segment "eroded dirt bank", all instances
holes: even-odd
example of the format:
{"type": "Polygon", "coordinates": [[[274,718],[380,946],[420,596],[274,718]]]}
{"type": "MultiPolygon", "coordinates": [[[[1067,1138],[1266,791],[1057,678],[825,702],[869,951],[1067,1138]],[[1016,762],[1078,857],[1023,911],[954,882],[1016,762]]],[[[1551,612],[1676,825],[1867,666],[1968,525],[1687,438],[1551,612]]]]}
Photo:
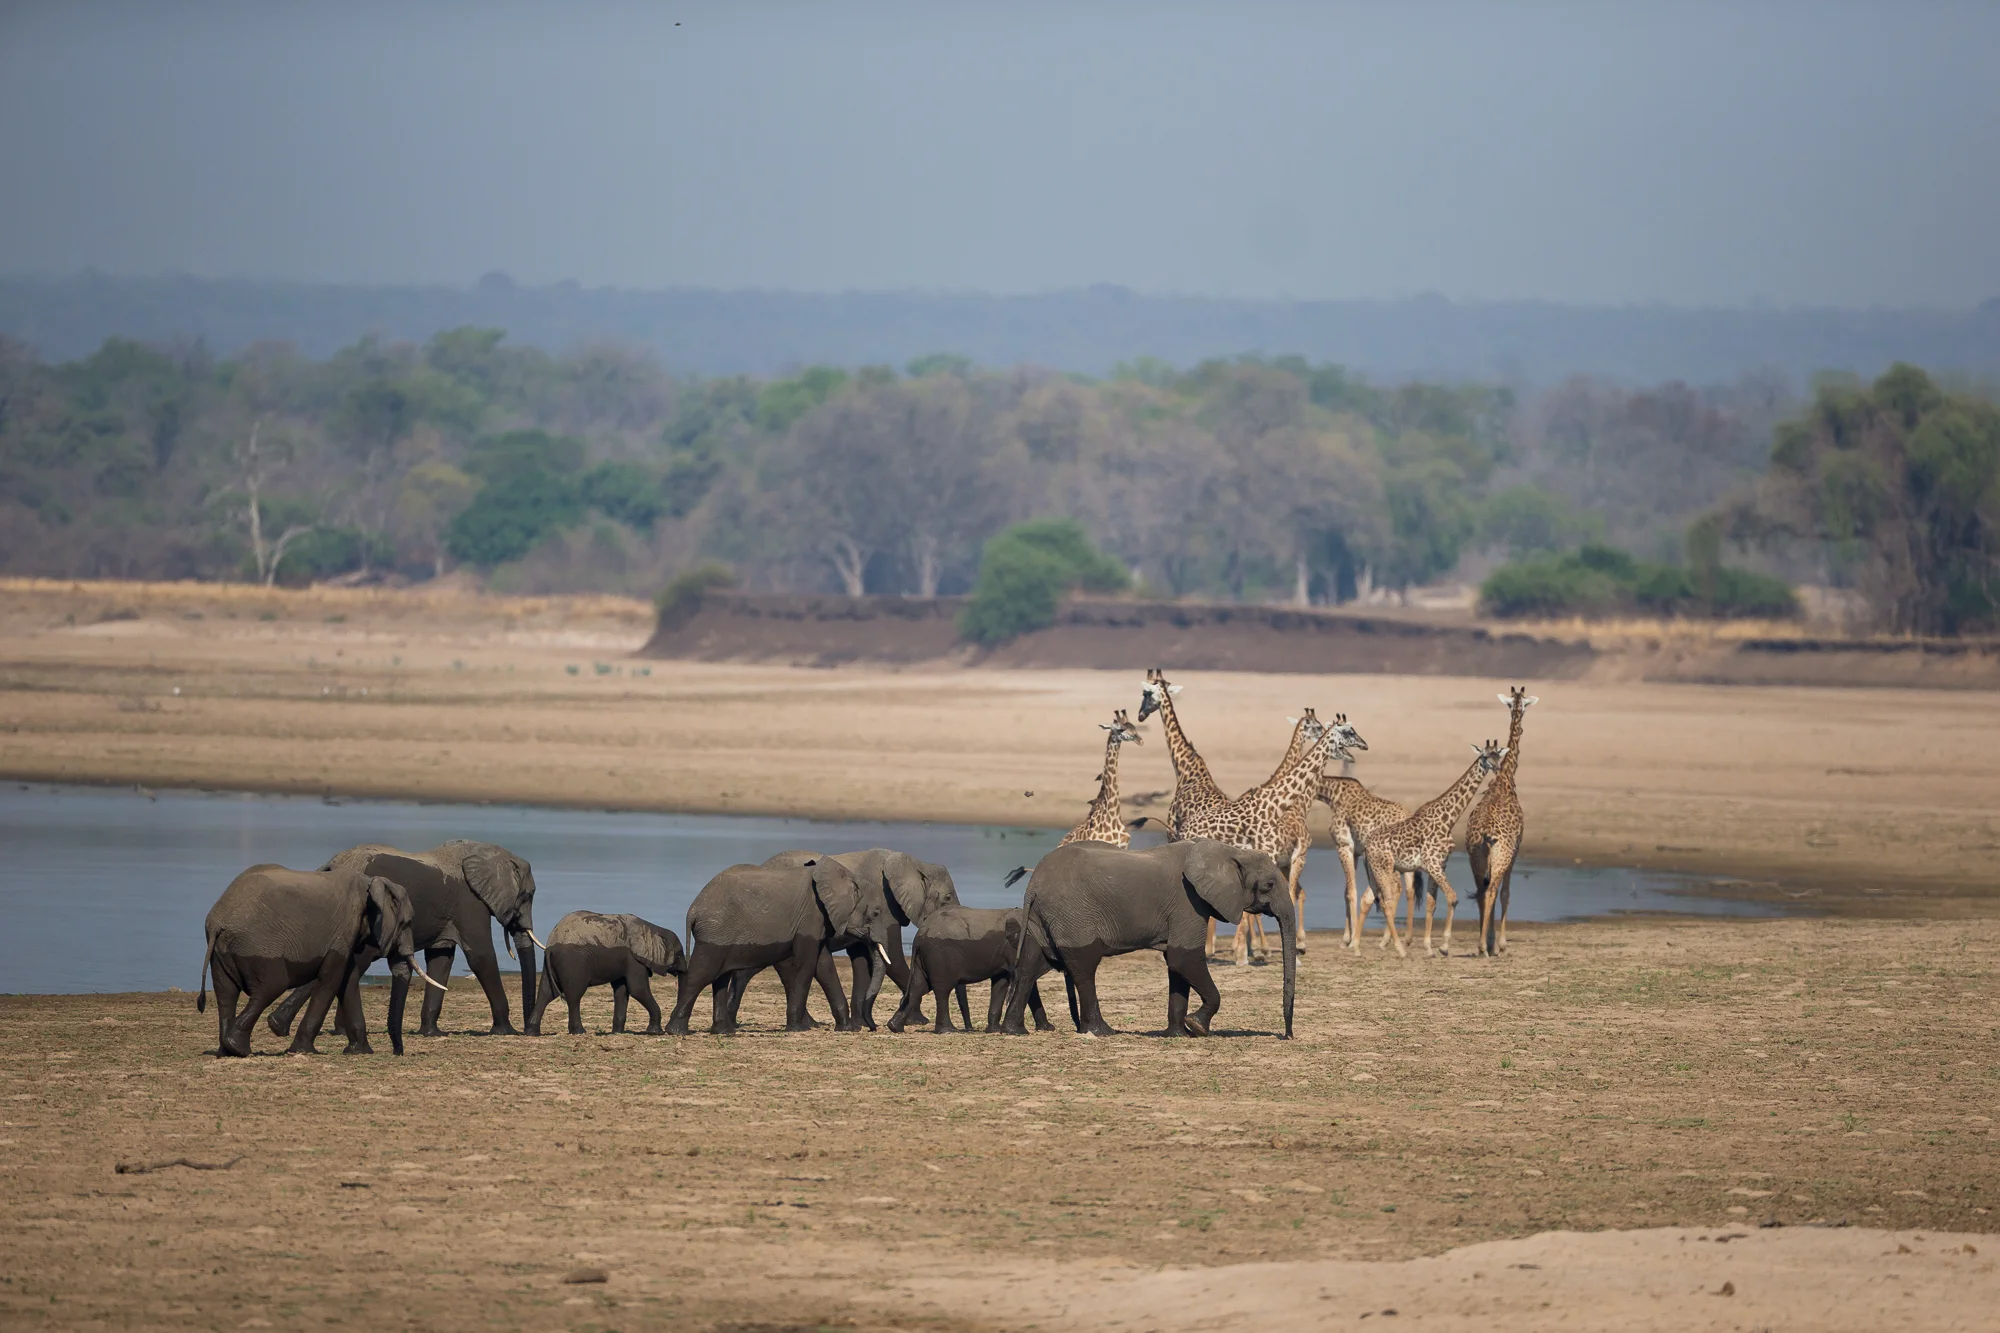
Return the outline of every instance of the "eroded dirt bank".
{"type": "Polygon", "coordinates": [[[1276,1041],[1278,968],[1220,969],[1225,1037],[1163,1041],[1164,973],[1151,955],[1107,964],[1104,998],[1117,1038],[775,1034],[780,999],[767,977],[752,988],[743,1038],[610,1036],[604,992],[594,994],[584,1037],[490,1038],[476,987],[454,987],[442,1040],[412,1040],[410,1056],[283,1058],[212,1059],[213,1015],[196,1015],[191,994],[1,998],[0,1322],[10,1328],[394,1326],[619,1328],[750,1324],[914,1329],[1323,1327],[1418,1313],[1447,1328],[1988,1328],[1995,1294],[2000,921],[1631,922],[1522,927],[1500,960],[1352,958],[1319,937],[1303,968],[1297,1041],[1276,1041]],[[228,1170],[115,1171],[184,1157],[228,1170]]]}

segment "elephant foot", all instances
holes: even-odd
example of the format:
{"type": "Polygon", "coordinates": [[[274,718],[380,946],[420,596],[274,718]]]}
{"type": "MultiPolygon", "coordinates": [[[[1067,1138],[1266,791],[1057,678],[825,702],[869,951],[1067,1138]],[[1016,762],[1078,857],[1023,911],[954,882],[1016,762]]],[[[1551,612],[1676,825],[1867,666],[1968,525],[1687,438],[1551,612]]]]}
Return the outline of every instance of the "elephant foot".
{"type": "Polygon", "coordinates": [[[1021,1022],[1004,1022],[999,1030],[1002,1035],[1027,1035],[1027,1029],[1021,1022]]]}
{"type": "Polygon", "coordinates": [[[587,1030],[581,1023],[570,1025],[567,1029],[568,1035],[584,1035],[587,1030]]]}
{"type": "Polygon", "coordinates": [[[419,1036],[436,1038],[444,1035],[434,1022],[420,1026],[418,1032],[419,1036]]]}
{"type": "Polygon", "coordinates": [[[669,1021],[665,1029],[666,1035],[683,1036],[688,1035],[688,1025],[686,1021],[677,1018],[669,1021]]]}
{"type": "Polygon", "coordinates": [[[1185,1016],[1183,1024],[1188,1033],[1194,1036],[1203,1037],[1210,1035],[1208,1023],[1210,1021],[1197,1014],[1185,1016]]]}
{"type": "Polygon", "coordinates": [[[319,1055],[315,1042],[300,1043],[295,1041],[287,1050],[287,1055],[319,1055]]]}
{"type": "Polygon", "coordinates": [[[358,1043],[350,1041],[344,1048],[342,1054],[347,1055],[371,1055],[375,1053],[371,1045],[365,1042],[358,1043]]]}
{"type": "Polygon", "coordinates": [[[497,1021],[490,1026],[488,1035],[520,1035],[511,1023],[511,1021],[497,1021]]]}
{"type": "Polygon", "coordinates": [[[1051,1031],[1055,1030],[1055,1025],[1051,1022],[1044,1020],[1037,1020],[1036,1025],[1036,1031],[1041,1032],[1051,1031]]]}
{"type": "Polygon", "coordinates": [[[539,1024],[533,1024],[524,1027],[523,1031],[525,1035],[532,1037],[539,1037],[543,1035],[539,1024]]]}
{"type": "Polygon", "coordinates": [[[901,1017],[894,1017],[887,1022],[887,1031],[893,1034],[901,1034],[905,1029],[905,1024],[901,1017]]]}
{"type": "Polygon", "coordinates": [[[649,1025],[644,1031],[644,1035],[660,1035],[664,1032],[662,1026],[656,1022],[649,1025]]]}
{"type": "Polygon", "coordinates": [[[734,1036],[738,1034],[738,1027],[732,1023],[725,1025],[711,1025],[708,1035],[721,1036],[734,1036]]]}

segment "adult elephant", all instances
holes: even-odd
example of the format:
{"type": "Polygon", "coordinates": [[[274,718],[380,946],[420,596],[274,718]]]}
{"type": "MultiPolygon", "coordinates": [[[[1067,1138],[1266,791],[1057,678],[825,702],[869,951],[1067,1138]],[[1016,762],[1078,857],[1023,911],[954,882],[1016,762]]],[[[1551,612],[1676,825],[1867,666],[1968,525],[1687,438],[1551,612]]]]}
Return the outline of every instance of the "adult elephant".
{"type": "MultiPolygon", "coordinates": [[[[290,1048],[290,1054],[316,1053],[315,1042],[329,1007],[338,999],[337,1029],[348,1035],[347,1054],[371,1054],[360,1002],[359,977],[377,958],[389,957],[393,974],[407,986],[415,949],[411,933],[412,910],[406,893],[391,881],[349,870],[299,871],[262,863],[245,870],[230,883],[206,916],[203,968],[196,1010],[206,1010],[208,973],[213,972],[218,1010],[218,1056],[249,1056],[255,1021],[280,993],[293,986],[310,995],[311,1005],[290,1048]],[[248,998],[239,1018],[238,997],[248,998]]],[[[402,991],[392,997],[388,1025],[395,1053],[402,1054],[402,991]]]]}
{"type": "Polygon", "coordinates": [[[1074,984],[1077,1029],[1098,1036],[1113,1034],[1102,1015],[1094,980],[1102,958],[1147,949],[1162,951],[1168,970],[1167,1036],[1206,1035],[1221,1000],[1209,974],[1204,946],[1208,920],[1234,922],[1250,911],[1275,918],[1282,938],[1284,1036],[1292,1036],[1296,975],[1297,920],[1286,877],[1268,854],[1207,839],[1193,839],[1137,851],[1088,842],[1067,843],[1044,856],[1033,872],[1024,896],[1025,928],[1003,1031],[1021,1034],[1028,989],[1046,970],[1060,968],[1074,984]],[[1187,1013],[1189,989],[1199,992],[1203,1003],[1196,1015],[1187,1013]]]}
{"type": "MultiPolygon", "coordinates": [[[[413,853],[382,845],[366,844],[338,853],[322,869],[347,869],[388,878],[405,889],[413,909],[412,937],[425,954],[425,971],[431,983],[421,1006],[419,1035],[441,1036],[438,1023],[455,952],[461,949],[490,1006],[492,1034],[515,1034],[492,940],[495,921],[520,959],[523,1021],[535,1012],[536,964],[532,909],[536,885],[529,862],[494,844],[455,839],[427,852],[413,853]]],[[[270,1014],[270,1029],[282,1036],[305,997],[297,991],[270,1014]]],[[[399,1001],[408,981],[393,981],[392,1003],[399,1001]]]]}
{"type": "Polygon", "coordinates": [[[737,1011],[749,979],[765,967],[775,967],[784,985],[788,1031],[803,1031],[815,1025],[806,1012],[807,994],[825,959],[824,980],[832,980],[828,995],[837,1027],[849,1026],[848,1009],[833,971],[827,946],[839,938],[876,940],[883,929],[879,901],[866,894],[847,867],[835,859],[783,854],[762,865],[738,864],[718,873],[696,896],[687,914],[688,965],[679,980],[675,1007],[666,1028],[670,1034],[685,1035],[695,1001],[704,988],[713,992],[711,1032],[726,1035],[737,1031],[737,1011]]]}
{"type": "MultiPolygon", "coordinates": [[[[939,910],[960,905],[949,869],[890,849],[876,849],[832,854],[831,859],[846,867],[854,877],[876,928],[869,937],[837,936],[827,941],[828,954],[815,969],[817,977],[831,1007],[839,983],[832,970],[831,953],[846,952],[850,960],[851,984],[847,1030],[876,1029],[873,1009],[886,977],[895,981],[907,1000],[912,977],[901,939],[904,925],[920,929],[939,910]]],[[[817,852],[791,851],[769,858],[764,864],[800,864],[822,858],[817,852]]]]}

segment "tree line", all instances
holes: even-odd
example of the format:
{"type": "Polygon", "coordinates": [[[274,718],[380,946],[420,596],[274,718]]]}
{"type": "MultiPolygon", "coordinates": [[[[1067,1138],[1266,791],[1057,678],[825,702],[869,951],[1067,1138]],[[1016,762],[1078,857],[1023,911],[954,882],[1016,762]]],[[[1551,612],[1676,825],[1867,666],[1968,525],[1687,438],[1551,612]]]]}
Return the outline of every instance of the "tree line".
{"type": "MultiPolygon", "coordinates": [[[[1869,536],[1747,517],[1773,514],[1771,447],[1814,468],[1812,448],[1784,442],[1826,415],[1824,385],[1804,413],[1781,378],[1752,376],[1712,389],[1673,383],[1638,390],[1580,377],[1535,393],[1487,382],[1376,382],[1338,366],[1291,357],[1212,360],[1185,369],[1140,359],[1099,380],[1029,368],[994,370],[941,354],[896,368],[812,366],[777,377],[679,377],[632,349],[596,344],[562,355],[511,345],[500,330],[463,327],[415,344],[365,339],[319,361],[276,343],[217,358],[198,343],[151,345],[114,338],[80,361],[46,364],[21,343],[0,340],[0,567],[17,574],[263,580],[424,579],[462,568],[505,591],[653,590],[695,567],[719,561],[750,589],[930,595],[970,590],[990,540],[1026,520],[1070,519],[1142,594],[1328,604],[1455,577],[1479,579],[1500,562],[1608,545],[1654,563],[1688,560],[1687,533],[1743,551],[1780,574],[1874,578],[1849,547],[1869,536]]],[[[1935,389],[1963,415],[1984,400],[1935,389]]]]}

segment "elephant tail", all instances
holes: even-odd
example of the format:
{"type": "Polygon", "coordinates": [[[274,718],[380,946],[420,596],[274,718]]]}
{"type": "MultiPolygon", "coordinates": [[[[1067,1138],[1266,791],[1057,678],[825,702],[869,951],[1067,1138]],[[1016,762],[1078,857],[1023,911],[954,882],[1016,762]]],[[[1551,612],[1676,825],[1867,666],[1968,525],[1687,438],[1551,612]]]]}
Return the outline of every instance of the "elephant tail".
{"type": "Polygon", "coordinates": [[[1028,867],[1021,865],[1010,870],[1005,877],[1003,883],[1003,887],[1011,887],[1028,874],[1028,867]]]}
{"type": "Polygon", "coordinates": [[[212,936],[205,936],[203,960],[198,981],[197,1013],[205,1012],[207,993],[207,979],[211,964],[214,942],[212,936]]]}

